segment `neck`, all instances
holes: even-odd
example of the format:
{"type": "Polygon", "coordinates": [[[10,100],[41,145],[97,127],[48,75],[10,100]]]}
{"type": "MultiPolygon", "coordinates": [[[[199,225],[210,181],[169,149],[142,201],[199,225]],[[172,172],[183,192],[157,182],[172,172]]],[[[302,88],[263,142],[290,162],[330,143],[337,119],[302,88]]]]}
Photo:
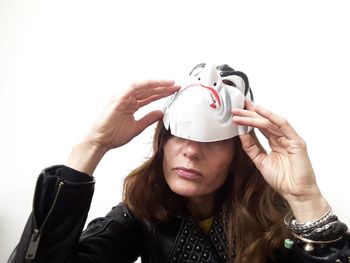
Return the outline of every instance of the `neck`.
{"type": "Polygon", "coordinates": [[[191,213],[192,217],[197,221],[201,221],[210,217],[213,216],[214,212],[215,194],[211,194],[209,195],[198,197],[192,197],[187,199],[187,203],[186,204],[191,213]]]}

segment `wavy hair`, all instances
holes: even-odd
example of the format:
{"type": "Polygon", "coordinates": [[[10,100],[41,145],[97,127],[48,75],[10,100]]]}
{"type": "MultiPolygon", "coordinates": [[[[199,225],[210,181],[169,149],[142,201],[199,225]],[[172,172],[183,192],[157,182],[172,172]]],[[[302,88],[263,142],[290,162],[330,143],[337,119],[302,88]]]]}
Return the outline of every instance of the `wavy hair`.
{"type": "MultiPolygon", "coordinates": [[[[242,148],[239,138],[236,136],[234,145],[236,154],[231,166],[231,171],[225,182],[217,192],[219,205],[223,210],[225,226],[228,242],[228,252],[233,256],[231,262],[240,263],[261,263],[273,258],[277,250],[283,246],[283,241],[288,235],[283,224],[283,215],[288,211],[288,206],[282,197],[267,184],[258,170],[242,148]]],[[[124,181],[123,201],[136,216],[144,220],[156,222],[168,220],[176,213],[184,210],[185,203],[182,197],[172,192],[165,180],[162,167],[163,146],[171,134],[164,127],[163,122],[159,121],[155,131],[153,142],[153,153],[145,162],[130,173],[124,181]]],[[[253,130],[249,133],[258,141],[253,130]]]]}

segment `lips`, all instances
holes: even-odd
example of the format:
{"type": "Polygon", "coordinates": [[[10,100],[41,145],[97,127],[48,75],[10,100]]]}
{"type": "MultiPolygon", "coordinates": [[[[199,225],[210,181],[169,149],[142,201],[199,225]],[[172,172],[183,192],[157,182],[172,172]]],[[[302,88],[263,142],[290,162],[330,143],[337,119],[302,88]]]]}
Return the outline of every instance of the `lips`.
{"type": "Polygon", "coordinates": [[[199,172],[195,170],[182,167],[177,167],[173,169],[180,177],[187,179],[192,179],[190,180],[196,179],[202,177],[202,174],[199,172]]]}

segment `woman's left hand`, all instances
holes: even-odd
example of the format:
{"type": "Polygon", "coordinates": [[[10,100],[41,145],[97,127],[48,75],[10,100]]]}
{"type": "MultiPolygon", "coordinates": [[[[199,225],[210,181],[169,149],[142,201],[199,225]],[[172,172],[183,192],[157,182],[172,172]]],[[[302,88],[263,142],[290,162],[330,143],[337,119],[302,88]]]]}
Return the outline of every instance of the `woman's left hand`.
{"type": "MultiPolygon", "coordinates": [[[[266,153],[249,133],[240,136],[243,148],[247,154],[252,160],[270,186],[280,193],[288,202],[295,213],[299,213],[301,218],[305,217],[303,212],[304,210],[308,210],[316,205],[321,212],[316,212],[316,214],[322,214],[328,207],[328,203],[322,196],[317,184],[314,172],[307,152],[307,148],[305,142],[297,133],[287,120],[259,106],[254,106],[252,102],[246,100],[246,110],[240,109],[232,109],[234,123],[238,125],[244,125],[258,128],[263,135],[267,138],[271,149],[271,153],[266,153]]],[[[310,214],[306,217],[312,217],[310,214]]]]}

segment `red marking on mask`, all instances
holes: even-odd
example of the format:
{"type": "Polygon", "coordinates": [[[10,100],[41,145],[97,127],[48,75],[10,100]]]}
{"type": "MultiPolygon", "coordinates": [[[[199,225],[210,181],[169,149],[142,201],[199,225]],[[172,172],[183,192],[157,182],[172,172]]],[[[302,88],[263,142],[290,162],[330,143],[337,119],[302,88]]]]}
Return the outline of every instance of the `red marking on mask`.
{"type": "MultiPolygon", "coordinates": [[[[211,87],[205,86],[199,83],[195,83],[191,84],[187,86],[186,87],[186,88],[191,87],[196,87],[194,86],[206,88],[207,89],[213,94],[216,99],[216,100],[219,104],[219,106],[221,106],[221,102],[220,97],[218,93],[215,89],[211,87]]],[[[210,104],[211,107],[215,109],[216,107],[215,101],[214,103],[210,104]]]]}

